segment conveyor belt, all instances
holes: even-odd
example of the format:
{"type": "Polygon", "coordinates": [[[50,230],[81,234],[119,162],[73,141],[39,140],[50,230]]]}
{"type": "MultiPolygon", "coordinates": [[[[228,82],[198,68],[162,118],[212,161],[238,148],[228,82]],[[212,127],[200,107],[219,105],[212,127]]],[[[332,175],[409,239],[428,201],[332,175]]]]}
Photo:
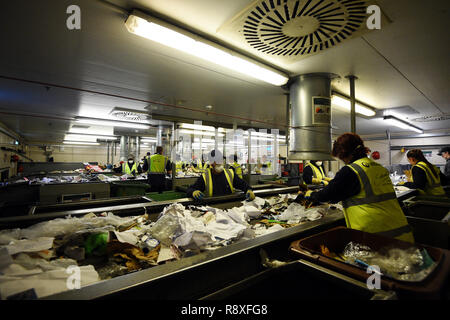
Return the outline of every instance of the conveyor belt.
{"type": "Polygon", "coordinates": [[[261,264],[259,252],[262,248],[276,255],[288,255],[288,248],[290,243],[295,240],[327,229],[344,223],[343,214],[337,213],[328,215],[320,220],[309,222],[293,227],[264,235],[254,239],[238,242],[215,250],[203,252],[196,255],[115,278],[109,280],[101,281],[74,291],[68,291],[49,296],[44,299],[166,299],[198,299],[264,270],[261,264]]]}
{"type": "MultiPolygon", "coordinates": [[[[245,195],[242,191],[234,194],[230,195],[207,198],[201,201],[195,201],[191,198],[185,198],[173,200],[121,205],[106,206],[94,208],[90,208],[69,210],[34,215],[0,218],[0,229],[11,228],[22,228],[43,221],[45,221],[56,218],[62,218],[69,215],[74,216],[82,216],[89,213],[93,213],[112,212],[116,215],[122,216],[139,215],[147,213],[150,214],[158,214],[163,210],[165,206],[175,203],[175,202],[183,204],[185,206],[193,204],[200,205],[210,205],[227,202],[245,200],[245,195]]],[[[298,191],[298,187],[284,187],[265,190],[258,190],[254,191],[255,195],[261,197],[276,195],[282,193],[289,193],[298,191]]]]}

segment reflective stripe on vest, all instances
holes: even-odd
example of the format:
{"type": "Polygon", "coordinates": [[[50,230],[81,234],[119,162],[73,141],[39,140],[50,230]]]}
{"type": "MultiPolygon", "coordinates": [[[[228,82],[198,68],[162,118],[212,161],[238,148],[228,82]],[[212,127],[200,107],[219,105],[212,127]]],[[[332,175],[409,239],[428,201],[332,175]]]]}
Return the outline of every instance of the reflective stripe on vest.
{"type": "Polygon", "coordinates": [[[154,154],[156,155],[152,155],[149,160],[149,172],[152,173],[164,173],[167,163],[167,159],[165,156],[158,154],[154,154]]]}
{"type": "Polygon", "coordinates": [[[137,163],[134,163],[131,169],[131,171],[127,162],[124,162],[122,165],[122,173],[128,174],[132,174],[133,171],[138,172],[137,167],[137,163]]]}
{"type": "MultiPolygon", "coordinates": [[[[211,168],[207,169],[206,169],[205,173],[201,174],[205,184],[205,192],[208,197],[212,197],[213,193],[213,189],[212,176],[211,168]]],[[[228,183],[230,187],[231,192],[234,193],[233,181],[234,177],[234,173],[233,171],[228,169],[224,169],[224,173],[228,183]]]]}
{"type": "Polygon", "coordinates": [[[324,179],[325,175],[321,166],[319,167],[317,167],[311,163],[308,163],[305,167],[305,168],[309,166],[312,169],[313,173],[313,177],[317,179],[322,180],[324,179]]]}
{"type": "MultiPolygon", "coordinates": [[[[429,195],[445,195],[445,192],[441,184],[439,172],[439,169],[431,168],[425,162],[421,161],[416,164],[413,168],[416,166],[423,170],[424,170],[425,174],[426,174],[427,182],[425,186],[425,190],[420,190],[419,188],[419,192],[429,195]],[[435,170],[436,174],[437,172],[437,177],[433,175],[433,174],[431,170],[435,170]]],[[[413,177],[412,180],[413,182],[413,177]]]]}
{"type": "Polygon", "coordinates": [[[347,166],[357,174],[361,189],[358,194],[342,202],[344,209],[344,216],[346,221],[347,227],[354,229],[386,236],[400,238],[413,242],[413,237],[405,216],[398,202],[388,171],[382,166],[371,159],[367,158],[362,158],[347,166]]]}
{"type": "Polygon", "coordinates": [[[242,179],[243,177],[242,172],[242,168],[238,163],[234,162],[231,166],[236,169],[235,170],[235,171],[238,176],[238,177],[242,179]]]}

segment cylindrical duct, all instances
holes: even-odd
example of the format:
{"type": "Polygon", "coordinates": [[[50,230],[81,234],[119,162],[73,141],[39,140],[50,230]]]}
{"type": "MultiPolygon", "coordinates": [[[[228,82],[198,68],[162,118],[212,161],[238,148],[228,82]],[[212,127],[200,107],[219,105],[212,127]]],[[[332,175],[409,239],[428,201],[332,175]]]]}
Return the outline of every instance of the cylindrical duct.
{"type": "Polygon", "coordinates": [[[128,154],[127,141],[128,140],[126,136],[121,136],[120,143],[120,161],[127,161],[128,154]]]}
{"type": "Polygon", "coordinates": [[[291,110],[290,115],[289,154],[288,158],[290,162],[294,162],[302,160],[332,160],[331,153],[331,80],[339,76],[329,73],[314,73],[297,76],[290,86],[290,98],[291,110]]]}
{"type": "Polygon", "coordinates": [[[136,156],[136,162],[139,161],[140,157],[139,155],[140,153],[140,143],[139,139],[141,139],[137,136],[136,135],[135,141],[135,145],[136,153],[135,158],[136,156]]]}

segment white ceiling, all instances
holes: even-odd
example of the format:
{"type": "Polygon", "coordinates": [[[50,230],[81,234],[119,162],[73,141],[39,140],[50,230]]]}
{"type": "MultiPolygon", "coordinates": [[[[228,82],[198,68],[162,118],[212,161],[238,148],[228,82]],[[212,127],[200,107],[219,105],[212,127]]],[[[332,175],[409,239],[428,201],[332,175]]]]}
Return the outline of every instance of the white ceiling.
{"type": "MultiPolygon", "coordinates": [[[[114,107],[144,110],[150,103],[51,86],[49,90],[42,85],[1,78],[5,76],[151,101],[191,108],[187,110],[169,106],[153,105],[152,113],[203,120],[263,127],[282,127],[286,122],[286,90],[224,69],[162,46],[129,33],[125,27],[126,13],[99,0],[63,1],[42,0],[38,1],[17,0],[4,4],[0,14],[0,19],[7,28],[0,31],[0,42],[5,44],[0,52],[0,122],[32,141],[59,141],[70,126],[70,118],[79,115],[95,117],[106,117],[114,107]],[[70,32],[66,27],[66,6],[77,3],[82,11],[82,30],[70,32]],[[214,105],[212,113],[206,114],[205,105],[214,105]],[[23,116],[24,113],[41,116],[23,116]]],[[[380,30],[371,32],[291,64],[278,65],[279,69],[295,75],[313,72],[331,72],[340,75],[341,79],[333,82],[334,89],[349,94],[349,86],[345,76],[351,74],[357,75],[356,98],[380,109],[409,106],[419,113],[413,117],[446,113],[450,113],[449,84],[450,79],[448,38],[450,1],[433,0],[433,6],[419,0],[378,0],[378,4],[392,21],[380,30]]],[[[237,47],[217,30],[255,1],[243,0],[134,0],[109,0],[127,10],[137,8],[166,19],[175,24],[208,37],[230,47],[237,47]]],[[[357,118],[357,132],[361,134],[383,133],[386,129],[382,120],[357,118]]],[[[349,115],[335,110],[333,114],[334,133],[350,131],[349,115]]],[[[426,130],[450,128],[450,120],[414,124],[426,130]]],[[[394,133],[403,130],[391,128],[394,133]]],[[[240,52],[252,56],[251,52],[240,52]]]]}

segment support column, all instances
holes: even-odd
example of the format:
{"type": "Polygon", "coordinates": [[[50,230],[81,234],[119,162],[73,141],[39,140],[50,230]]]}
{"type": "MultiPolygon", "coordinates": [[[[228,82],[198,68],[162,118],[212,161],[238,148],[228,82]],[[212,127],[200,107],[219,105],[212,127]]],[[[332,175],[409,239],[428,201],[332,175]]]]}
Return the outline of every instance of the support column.
{"type": "Polygon", "coordinates": [[[352,133],[356,133],[356,120],[355,103],[356,105],[355,96],[355,80],[359,78],[353,75],[349,75],[345,77],[350,80],[350,92],[351,112],[351,131],[352,133]]]}
{"type": "Polygon", "coordinates": [[[120,145],[120,161],[127,161],[128,154],[127,141],[128,140],[126,136],[121,136],[120,145]]]}

